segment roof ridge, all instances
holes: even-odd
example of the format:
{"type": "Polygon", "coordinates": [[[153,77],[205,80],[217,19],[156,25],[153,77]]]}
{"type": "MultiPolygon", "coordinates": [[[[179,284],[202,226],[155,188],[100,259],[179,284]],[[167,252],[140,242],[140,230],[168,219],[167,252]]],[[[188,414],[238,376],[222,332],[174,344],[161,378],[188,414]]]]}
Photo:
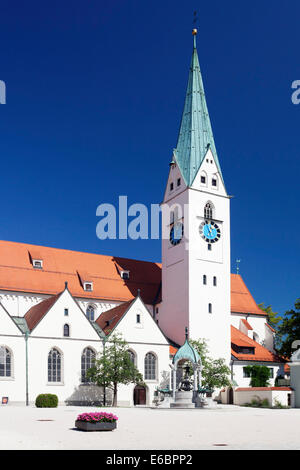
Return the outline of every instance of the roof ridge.
{"type": "Polygon", "coordinates": [[[19,245],[26,247],[44,248],[52,250],[56,250],[74,253],[81,254],[111,258],[113,261],[115,258],[119,258],[120,260],[129,261],[134,261],[144,263],[149,263],[154,264],[161,265],[161,262],[153,261],[142,260],[133,258],[126,258],[119,256],[111,255],[107,255],[93,252],[76,250],[72,250],[64,248],[42,245],[31,244],[22,242],[18,242],[7,240],[0,240],[0,245],[3,241],[3,243],[9,243],[19,245]]]}

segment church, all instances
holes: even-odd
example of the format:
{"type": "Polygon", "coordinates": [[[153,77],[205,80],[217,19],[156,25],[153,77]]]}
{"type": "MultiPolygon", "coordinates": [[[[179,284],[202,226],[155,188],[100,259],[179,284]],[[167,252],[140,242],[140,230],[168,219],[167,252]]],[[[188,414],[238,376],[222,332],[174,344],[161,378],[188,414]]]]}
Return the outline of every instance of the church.
{"type": "Polygon", "coordinates": [[[206,101],[196,45],[196,29],[193,33],[194,43],[184,106],[177,143],[170,163],[162,205],[162,237],[162,262],[158,263],[5,241],[0,242],[0,395],[15,403],[33,403],[39,393],[56,393],[60,403],[78,404],[101,403],[103,398],[101,389],[87,381],[86,373],[113,333],[120,333],[128,343],[131,359],[144,377],[145,386],[120,385],[118,391],[118,404],[122,406],[151,405],[157,388],[172,388],[170,366],[177,350],[184,342],[186,326],[192,339],[206,338],[212,358],[224,358],[231,371],[232,384],[244,387],[249,386],[250,380],[245,367],[256,363],[270,367],[272,386],[277,376],[283,375],[284,362],[274,351],[274,330],[268,323],[266,313],[258,307],[241,276],[230,272],[230,197],[226,189],[215,144],[206,101]]]}

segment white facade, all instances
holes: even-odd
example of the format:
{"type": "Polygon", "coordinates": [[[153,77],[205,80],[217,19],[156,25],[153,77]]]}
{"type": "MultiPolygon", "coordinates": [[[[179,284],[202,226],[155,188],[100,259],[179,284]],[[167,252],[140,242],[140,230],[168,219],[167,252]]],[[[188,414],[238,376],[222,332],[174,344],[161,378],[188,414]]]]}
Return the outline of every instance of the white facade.
{"type": "Polygon", "coordinates": [[[166,235],[162,242],[162,283],[163,301],[160,308],[159,323],[169,338],[179,344],[183,343],[185,326],[189,327],[189,334],[192,339],[206,338],[213,357],[218,358],[223,357],[229,365],[230,355],[230,222],[229,199],[213,158],[212,152],[208,150],[207,154],[191,187],[176,192],[175,186],[178,178],[183,180],[178,167],[174,165],[170,170],[162,211],[163,215],[162,224],[165,235],[169,233],[173,226],[170,222],[169,214],[176,204],[181,208],[182,216],[177,218],[184,226],[184,236],[180,243],[174,246],[166,235]],[[217,223],[221,233],[220,239],[215,244],[209,244],[201,237],[200,228],[201,223],[207,219],[204,213],[206,203],[210,203],[213,212],[212,219],[217,223]],[[211,187],[211,182],[213,175],[217,180],[217,187],[211,187]],[[201,184],[201,177],[205,173],[206,184],[201,184]],[[169,190],[172,183],[175,189],[169,190]],[[168,206],[169,212],[164,207],[168,206]]]}
{"type": "Polygon", "coordinates": [[[271,387],[275,387],[275,381],[277,376],[283,376],[283,364],[271,362],[261,362],[255,361],[257,362],[245,361],[235,361],[233,365],[233,379],[234,383],[238,384],[239,387],[250,387],[251,378],[246,376],[245,377],[244,368],[248,366],[257,365],[265,366],[269,368],[271,373],[271,378],[269,379],[269,383],[271,387]]]}
{"type": "MultiPolygon", "coordinates": [[[[82,383],[81,378],[81,358],[85,348],[90,348],[97,354],[103,351],[103,340],[66,288],[54,304],[32,330],[27,340],[28,352],[28,384],[29,402],[34,402],[37,395],[41,393],[52,393],[57,395],[60,402],[77,403],[94,401],[102,402],[103,392],[99,387],[82,383]],[[60,353],[61,372],[59,381],[49,381],[48,370],[48,355],[53,348],[60,353]],[[64,337],[64,327],[67,323],[69,327],[69,337],[64,337]]],[[[145,380],[147,405],[152,403],[154,391],[158,386],[164,386],[169,379],[169,344],[141,300],[138,297],[129,310],[116,327],[115,332],[120,333],[127,340],[130,350],[134,352],[136,365],[142,374],[144,373],[144,362],[146,354],[150,352],[156,356],[156,375],[154,380],[145,380]],[[141,323],[136,324],[136,314],[140,315],[141,323]]],[[[10,402],[17,402],[24,403],[26,399],[26,345],[25,336],[4,308],[0,304],[0,320],[1,328],[0,345],[10,352],[10,360],[11,372],[10,376],[0,376],[0,397],[8,397],[10,402]]],[[[133,395],[134,385],[118,387],[118,404],[133,405],[133,395]]]]}
{"type": "Polygon", "coordinates": [[[290,403],[289,395],[292,396],[292,390],[288,389],[288,387],[282,387],[281,391],[280,388],[276,387],[263,387],[260,389],[255,388],[251,390],[251,388],[244,390],[235,389],[234,394],[234,405],[243,405],[249,403],[253,400],[263,401],[264,400],[268,400],[269,406],[274,407],[281,405],[287,407],[290,403]]]}

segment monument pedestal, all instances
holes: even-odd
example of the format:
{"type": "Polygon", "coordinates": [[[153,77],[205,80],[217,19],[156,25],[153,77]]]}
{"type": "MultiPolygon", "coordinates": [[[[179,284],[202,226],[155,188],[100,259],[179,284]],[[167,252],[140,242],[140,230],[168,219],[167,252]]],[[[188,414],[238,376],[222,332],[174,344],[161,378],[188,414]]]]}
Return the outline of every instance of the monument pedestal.
{"type": "Polygon", "coordinates": [[[195,403],[193,403],[193,391],[176,391],[175,394],[175,402],[171,403],[170,406],[172,408],[195,408],[195,403]]]}

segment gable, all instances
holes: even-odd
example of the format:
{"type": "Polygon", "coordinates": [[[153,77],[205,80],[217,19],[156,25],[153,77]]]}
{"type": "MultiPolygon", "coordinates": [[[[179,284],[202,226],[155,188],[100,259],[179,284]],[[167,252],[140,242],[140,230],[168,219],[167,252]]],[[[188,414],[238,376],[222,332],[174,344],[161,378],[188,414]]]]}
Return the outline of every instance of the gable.
{"type": "Polygon", "coordinates": [[[179,194],[186,189],[186,184],[184,180],[184,178],[180,170],[180,168],[176,162],[176,159],[173,155],[173,160],[170,165],[169,173],[165,190],[164,197],[163,201],[167,201],[173,198],[179,194]],[[169,186],[173,183],[173,189],[169,186]],[[180,184],[178,184],[178,180],[180,180],[180,184]]]}
{"type": "Polygon", "coordinates": [[[96,323],[99,326],[106,336],[110,334],[114,329],[135,299],[125,302],[114,308],[104,312],[97,318],[96,323]]]}
{"type": "Polygon", "coordinates": [[[141,299],[138,297],[132,302],[131,302],[115,327],[112,333],[120,333],[125,338],[127,343],[146,343],[169,344],[167,340],[158,326],[153,319],[151,315],[141,299]],[[140,323],[137,322],[137,315],[139,315],[140,323]]]}
{"type": "Polygon", "coordinates": [[[60,338],[64,338],[63,331],[65,324],[68,324],[70,329],[70,339],[77,339],[100,340],[99,336],[94,328],[68,290],[67,289],[59,295],[52,298],[52,304],[44,315],[42,315],[39,321],[31,331],[31,336],[51,337],[60,338]],[[67,309],[68,315],[64,314],[67,309]]]}
{"type": "Polygon", "coordinates": [[[209,192],[212,194],[227,196],[227,194],[223,180],[220,172],[216,164],[215,159],[212,152],[210,148],[209,148],[191,185],[192,188],[195,189],[209,192]],[[212,181],[213,177],[218,182],[216,187],[212,185],[212,181]],[[201,182],[201,176],[206,176],[206,182],[204,183],[201,182]]]}

